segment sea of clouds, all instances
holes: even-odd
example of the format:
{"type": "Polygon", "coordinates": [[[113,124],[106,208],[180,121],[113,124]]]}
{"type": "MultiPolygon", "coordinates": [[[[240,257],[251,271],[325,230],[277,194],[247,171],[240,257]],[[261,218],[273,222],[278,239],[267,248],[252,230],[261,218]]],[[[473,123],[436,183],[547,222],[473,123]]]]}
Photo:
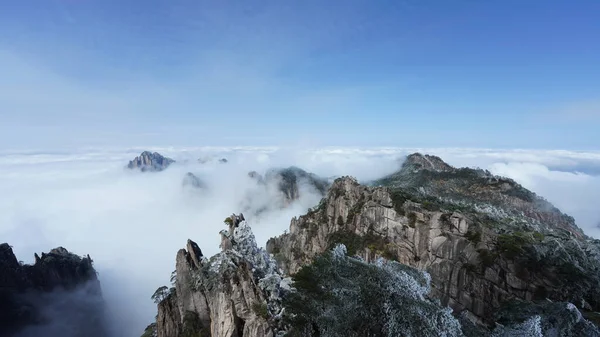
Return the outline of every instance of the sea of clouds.
{"type": "MultiPolygon", "coordinates": [[[[257,186],[247,175],[251,170],[262,173],[271,168],[296,166],[326,178],[351,174],[361,181],[376,179],[398,169],[405,155],[415,152],[436,154],[453,166],[480,167],[513,179],[552,202],[563,211],[573,216],[588,235],[600,238],[600,207],[600,152],[521,150],[390,148],[325,148],[313,149],[240,147],[236,148],[203,147],[205,148],[93,149],[59,152],[0,152],[0,242],[10,242],[19,259],[31,264],[34,252],[45,252],[60,245],[80,255],[90,254],[98,271],[116,336],[138,336],[154,318],[156,307],[149,298],[157,287],[168,284],[178,250],[184,247],[188,238],[197,242],[206,256],[217,252],[224,218],[241,208],[251,195],[251,205],[267,205],[275,195],[271,193],[255,193],[257,186]],[[125,164],[143,150],[152,150],[177,160],[177,164],[160,173],[141,173],[124,169],[125,164]],[[202,192],[181,187],[185,172],[193,172],[209,186],[202,192]],[[229,162],[223,165],[217,161],[225,157],[229,162]],[[199,157],[208,161],[203,164],[198,163],[199,157]]],[[[321,197],[305,189],[302,198],[284,210],[272,209],[257,216],[245,214],[260,244],[286,230],[292,217],[306,213],[307,209],[317,204],[321,197]]]]}

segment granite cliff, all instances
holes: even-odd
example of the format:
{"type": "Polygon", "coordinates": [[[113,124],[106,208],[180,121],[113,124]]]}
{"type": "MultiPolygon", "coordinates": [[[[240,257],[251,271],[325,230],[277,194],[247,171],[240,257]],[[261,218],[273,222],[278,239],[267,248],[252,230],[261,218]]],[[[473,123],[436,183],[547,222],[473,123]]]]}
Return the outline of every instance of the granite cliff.
{"type": "Polygon", "coordinates": [[[294,202],[304,197],[309,197],[318,196],[319,198],[325,195],[330,185],[328,181],[312,173],[307,172],[297,167],[290,167],[286,168],[276,168],[270,169],[265,172],[264,176],[255,171],[249,172],[247,177],[256,185],[247,191],[244,199],[239,207],[243,212],[253,215],[258,215],[266,211],[276,209],[281,209],[289,206],[294,202]]]}
{"type": "Polygon", "coordinates": [[[156,152],[153,153],[148,151],[143,151],[140,155],[136,157],[128,163],[127,168],[130,169],[137,169],[143,172],[157,172],[162,171],[169,167],[171,164],[175,163],[175,160],[165,157],[160,154],[156,152]]]}
{"type": "Polygon", "coordinates": [[[570,217],[562,213],[546,201],[509,179],[494,176],[483,170],[452,167],[436,157],[415,154],[408,157],[399,171],[368,186],[359,184],[354,178],[346,177],[337,179],[322,202],[307,214],[291,221],[289,233],[268,241],[267,250],[273,254],[285,272],[292,274],[338,243],[344,243],[350,252],[368,261],[382,257],[429,272],[432,279],[432,295],[478,325],[494,323],[499,309],[510,300],[537,301],[548,300],[570,302],[583,311],[599,311],[600,299],[600,241],[585,236],[570,217]]]}
{"type": "Polygon", "coordinates": [[[264,250],[259,248],[249,227],[241,214],[228,217],[225,221],[229,229],[221,231],[221,244],[222,252],[210,258],[205,257],[195,242],[188,240],[186,249],[179,250],[176,257],[176,271],[174,275],[174,286],[158,304],[158,312],[156,324],[149,327],[148,333],[161,337],[194,336],[232,337],[251,336],[275,336],[280,326],[280,318],[282,309],[280,301],[281,294],[288,285],[289,280],[282,277],[278,270],[275,262],[264,250]]]}

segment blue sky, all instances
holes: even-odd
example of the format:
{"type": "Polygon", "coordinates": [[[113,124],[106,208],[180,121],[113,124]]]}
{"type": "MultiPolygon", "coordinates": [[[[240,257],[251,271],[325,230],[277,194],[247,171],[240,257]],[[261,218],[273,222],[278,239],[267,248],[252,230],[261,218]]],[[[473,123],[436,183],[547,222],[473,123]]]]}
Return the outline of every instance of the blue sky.
{"type": "Polygon", "coordinates": [[[0,4],[0,145],[1,149],[160,145],[429,146],[596,149],[600,146],[600,7],[599,1],[299,1],[122,1],[49,0],[32,2],[4,1],[0,4]]]}

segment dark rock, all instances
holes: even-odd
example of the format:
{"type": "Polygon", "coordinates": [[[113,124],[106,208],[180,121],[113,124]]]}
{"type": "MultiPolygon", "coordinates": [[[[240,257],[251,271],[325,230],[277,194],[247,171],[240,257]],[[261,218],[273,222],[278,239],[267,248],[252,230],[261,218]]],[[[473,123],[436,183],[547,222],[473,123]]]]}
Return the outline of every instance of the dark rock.
{"type": "Polygon", "coordinates": [[[193,241],[189,239],[188,238],[187,245],[187,250],[195,266],[199,269],[203,255],[201,250],[197,244],[193,241]]]}
{"type": "Polygon", "coordinates": [[[0,314],[0,336],[15,334],[19,336],[28,336],[39,335],[36,331],[48,331],[50,337],[59,334],[66,337],[87,336],[106,336],[103,318],[103,301],[99,282],[90,257],[82,258],[69,252],[63,247],[54,248],[47,254],[42,253],[41,257],[35,254],[35,265],[21,265],[17,260],[10,246],[5,243],[0,245],[0,314]]]}
{"type": "Polygon", "coordinates": [[[267,172],[264,179],[265,183],[274,182],[278,184],[280,190],[288,201],[297,200],[300,196],[299,188],[301,184],[306,184],[312,187],[316,191],[322,195],[325,194],[329,186],[327,180],[323,179],[312,173],[309,173],[297,167],[291,167],[283,169],[272,169],[267,172]]]}
{"type": "Polygon", "coordinates": [[[165,157],[160,154],[156,152],[152,153],[148,151],[143,151],[140,155],[129,162],[127,168],[132,169],[138,169],[143,172],[155,172],[162,171],[169,167],[171,164],[175,163],[175,160],[165,157]]]}

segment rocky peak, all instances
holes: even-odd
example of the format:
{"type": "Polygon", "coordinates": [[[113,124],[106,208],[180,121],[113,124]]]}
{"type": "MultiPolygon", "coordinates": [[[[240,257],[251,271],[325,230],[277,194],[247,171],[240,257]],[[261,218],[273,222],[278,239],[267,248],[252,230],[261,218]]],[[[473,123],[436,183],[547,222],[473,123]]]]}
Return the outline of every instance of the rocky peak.
{"type": "Polygon", "coordinates": [[[200,249],[195,242],[188,240],[186,250],[180,250],[177,254],[175,287],[171,294],[158,304],[156,331],[158,337],[172,337],[194,335],[220,337],[274,336],[279,328],[277,316],[281,314],[280,294],[286,286],[286,281],[279,272],[275,261],[262,249],[258,247],[253,234],[242,214],[237,215],[233,214],[224,221],[227,226],[226,230],[221,231],[222,241],[226,238],[227,244],[222,244],[222,251],[209,259],[203,256],[200,249]]]}
{"type": "Polygon", "coordinates": [[[206,184],[198,177],[194,174],[190,172],[187,172],[183,179],[182,184],[183,187],[189,187],[195,189],[202,189],[206,187],[206,184]]]}
{"type": "Polygon", "coordinates": [[[455,169],[445,162],[439,157],[431,155],[418,153],[414,153],[407,156],[402,166],[403,170],[410,170],[414,171],[419,170],[426,170],[442,172],[443,171],[451,171],[455,169]]]}
{"type": "Polygon", "coordinates": [[[311,187],[318,193],[324,195],[329,187],[329,183],[325,179],[321,178],[315,174],[307,172],[304,170],[294,166],[286,168],[278,169],[271,169],[266,172],[264,178],[259,174],[257,172],[253,171],[248,174],[250,178],[257,180],[261,184],[267,184],[272,183],[276,184],[288,202],[290,201],[297,200],[300,196],[300,186],[304,184],[311,187]]]}
{"type": "Polygon", "coordinates": [[[138,169],[144,172],[156,172],[165,170],[165,169],[176,161],[172,159],[165,157],[160,154],[156,152],[144,151],[138,156],[129,162],[127,168],[132,169],[138,169]]]}
{"type": "MultiPolygon", "coordinates": [[[[63,325],[70,331],[79,331],[89,336],[105,336],[105,332],[102,317],[102,298],[99,281],[89,256],[83,258],[71,253],[63,247],[52,249],[49,253],[35,254],[35,264],[31,265],[19,263],[11,248],[6,242],[0,245],[0,310],[2,314],[0,318],[0,335],[4,336],[21,331],[29,331],[24,335],[36,335],[32,331],[47,329],[44,324],[50,324],[57,327],[63,325]],[[70,308],[67,303],[77,307],[80,313],[85,312],[87,318],[73,321],[73,313],[69,312],[70,308]]],[[[65,330],[60,333],[65,336],[72,336],[65,330]]]]}
{"type": "Polygon", "coordinates": [[[371,185],[387,187],[417,196],[422,199],[429,199],[437,203],[452,204],[461,209],[486,209],[490,212],[498,213],[498,216],[515,218],[536,228],[536,230],[555,232],[559,231],[571,233],[579,238],[584,238],[583,232],[575,223],[573,218],[563,213],[546,200],[538,196],[511,179],[504,177],[496,176],[485,170],[469,168],[454,168],[445,164],[439,157],[417,154],[409,155],[402,168],[397,172],[376,181],[371,185]]]}

